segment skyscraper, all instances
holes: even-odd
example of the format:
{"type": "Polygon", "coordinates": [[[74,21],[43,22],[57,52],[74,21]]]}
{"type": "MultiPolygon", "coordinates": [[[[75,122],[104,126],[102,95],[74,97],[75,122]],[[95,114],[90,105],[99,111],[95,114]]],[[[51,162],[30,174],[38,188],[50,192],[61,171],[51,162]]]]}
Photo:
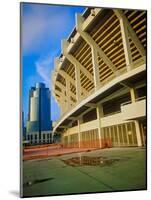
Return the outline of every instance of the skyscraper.
{"type": "Polygon", "coordinates": [[[44,136],[44,133],[49,134],[52,127],[52,123],[50,119],[50,92],[49,88],[46,88],[44,83],[36,83],[36,86],[31,88],[29,92],[29,109],[27,125],[27,139],[31,141],[31,143],[39,143],[48,142],[47,137],[44,136]]]}

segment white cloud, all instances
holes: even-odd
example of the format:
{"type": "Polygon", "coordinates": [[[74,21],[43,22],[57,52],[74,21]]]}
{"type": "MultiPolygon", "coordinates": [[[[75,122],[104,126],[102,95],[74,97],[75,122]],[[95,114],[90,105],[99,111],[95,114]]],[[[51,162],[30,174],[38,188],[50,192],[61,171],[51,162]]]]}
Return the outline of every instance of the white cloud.
{"type": "Polygon", "coordinates": [[[50,56],[49,54],[48,56],[44,58],[40,58],[35,64],[36,66],[36,70],[39,75],[49,88],[51,89],[50,85],[51,81],[51,72],[54,67],[53,64],[54,66],[54,59],[58,53],[58,50],[56,50],[52,52],[50,56]]]}
{"type": "Polygon", "coordinates": [[[41,77],[48,87],[49,85],[50,87],[50,66],[52,63],[52,57],[49,57],[43,60],[39,61],[36,62],[36,68],[37,72],[41,77]]]}
{"type": "MultiPolygon", "coordinates": [[[[51,84],[50,86],[51,82],[51,72],[53,64],[53,61],[55,56],[57,52],[56,50],[53,54],[53,55],[47,57],[43,59],[41,59],[35,63],[37,72],[42,79],[43,83],[44,81],[45,83],[50,89],[51,91],[51,84]]],[[[53,96],[51,96],[51,104],[52,112],[52,116],[51,116],[53,121],[57,120],[59,118],[60,114],[60,109],[56,102],[57,101],[55,101],[53,96]]]]}

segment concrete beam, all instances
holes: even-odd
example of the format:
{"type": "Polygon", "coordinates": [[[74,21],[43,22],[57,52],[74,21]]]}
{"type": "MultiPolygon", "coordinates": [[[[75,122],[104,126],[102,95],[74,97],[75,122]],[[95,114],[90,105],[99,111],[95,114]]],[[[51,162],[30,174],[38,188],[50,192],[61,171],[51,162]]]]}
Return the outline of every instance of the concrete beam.
{"type": "MultiPolygon", "coordinates": [[[[56,72],[61,75],[61,76],[65,78],[66,77],[69,81],[70,79],[70,81],[74,86],[75,84],[75,80],[70,76],[63,70],[60,70],[56,72]]],[[[82,87],[81,89],[83,94],[87,95],[88,93],[88,91],[85,91],[87,90],[82,87]]]]}
{"type": "Polygon", "coordinates": [[[129,22],[128,20],[122,11],[123,10],[118,9],[114,9],[114,11],[119,20],[123,20],[125,24],[126,28],[127,26],[128,32],[129,34],[136,47],[142,56],[142,57],[146,56],[146,53],[144,48],[142,44],[136,34],[129,22]]]}
{"type": "Polygon", "coordinates": [[[75,72],[76,86],[76,96],[77,102],[80,102],[81,100],[81,95],[82,91],[81,84],[80,75],[80,71],[79,67],[75,65],[75,72]]]}
{"type": "Polygon", "coordinates": [[[83,30],[87,29],[93,22],[95,19],[100,13],[102,9],[100,8],[92,8],[91,10],[91,14],[85,19],[82,26],[83,30]]]}
{"type": "Polygon", "coordinates": [[[103,109],[102,105],[98,105],[96,109],[97,117],[98,125],[98,129],[99,143],[101,149],[102,145],[102,141],[101,143],[102,138],[101,129],[101,120],[100,120],[103,116],[103,109]]]}
{"type": "Polygon", "coordinates": [[[67,119],[75,121],[77,118],[75,117],[70,117],[67,119]]]}
{"type": "MultiPolygon", "coordinates": [[[[55,65],[56,69],[53,74],[55,75],[53,76],[57,76],[57,72],[58,73],[65,79],[67,78],[74,86],[76,84],[76,80],[75,80],[68,74],[63,70],[62,71],[61,66],[62,62],[61,64],[60,59],[59,57],[56,57],[54,63],[55,61],[55,65]]],[[[81,87],[81,93],[84,93],[82,94],[87,95],[88,93],[88,92],[85,88],[81,87]]],[[[62,57],[65,58],[65,56],[62,57]]]]}
{"type": "Polygon", "coordinates": [[[109,58],[108,58],[104,52],[94,40],[89,34],[84,31],[83,31],[82,27],[84,20],[84,18],[79,14],[77,14],[76,17],[76,25],[77,33],[78,31],[81,36],[90,46],[90,47],[94,46],[93,47],[98,53],[100,57],[113,72],[116,75],[118,75],[117,69],[116,68],[109,58]]]}
{"type": "Polygon", "coordinates": [[[120,90],[113,93],[109,95],[105,98],[102,99],[104,100],[101,100],[101,101],[97,103],[99,105],[105,102],[118,97],[125,94],[129,92],[129,88],[124,88],[120,89],[120,90]]]}
{"type": "MultiPolygon", "coordinates": [[[[63,91],[63,95],[65,95],[65,91],[66,91],[66,95],[67,93],[70,93],[70,95],[72,98],[76,99],[76,95],[71,90],[69,91],[69,88],[68,87],[69,87],[69,83],[68,83],[68,87],[66,88],[66,86],[64,86],[61,82],[57,81],[55,82],[55,85],[58,87],[63,91]]],[[[69,80],[66,78],[65,80],[69,80]]],[[[68,81],[69,82],[69,81],[68,81]]],[[[55,92],[55,91],[54,92],[55,92]]],[[[67,95],[66,96],[67,96],[67,95]]]]}
{"type": "Polygon", "coordinates": [[[121,31],[122,38],[124,51],[126,63],[127,71],[131,70],[132,62],[132,58],[131,54],[130,45],[128,34],[128,29],[126,23],[125,18],[124,18],[120,15],[119,10],[115,9],[114,11],[117,17],[119,18],[121,31]]]}
{"type": "Polygon", "coordinates": [[[72,92],[70,88],[70,83],[67,78],[65,79],[66,83],[66,89],[64,90],[66,90],[67,104],[67,109],[70,109],[71,105],[71,100],[72,92]]]}
{"type": "Polygon", "coordinates": [[[96,49],[92,46],[91,45],[92,60],[93,68],[93,72],[94,76],[93,74],[94,80],[94,81],[95,90],[99,90],[97,89],[99,88],[101,84],[100,83],[100,77],[99,70],[98,57],[98,53],[96,49]]]}
{"type": "Polygon", "coordinates": [[[59,128],[61,128],[65,129],[66,128],[67,130],[68,126],[59,126],[59,128]]]}
{"type": "Polygon", "coordinates": [[[121,85],[127,88],[132,88],[133,86],[133,85],[124,81],[123,81],[119,83],[121,84],[119,85],[121,85]]]}
{"type": "Polygon", "coordinates": [[[67,97],[61,92],[57,90],[55,90],[55,94],[59,95],[60,98],[59,99],[58,103],[60,106],[61,111],[62,115],[68,108],[67,103],[67,97]]]}
{"type": "Polygon", "coordinates": [[[74,55],[68,54],[67,49],[69,44],[66,40],[62,40],[62,48],[63,54],[74,66],[79,67],[79,68],[87,77],[92,83],[93,81],[93,77],[91,73],[73,56],[74,55]]]}
{"type": "Polygon", "coordinates": [[[97,104],[91,103],[87,103],[86,106],[92,108],[96,108],[97,106],[97,104]]]}

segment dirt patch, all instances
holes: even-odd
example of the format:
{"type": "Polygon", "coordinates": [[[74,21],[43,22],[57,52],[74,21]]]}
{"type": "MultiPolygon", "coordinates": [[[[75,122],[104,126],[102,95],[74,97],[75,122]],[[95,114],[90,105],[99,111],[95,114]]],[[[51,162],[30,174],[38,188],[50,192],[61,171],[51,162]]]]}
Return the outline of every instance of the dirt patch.
{"type": "Polygon", "coordinates": [[[101,167],[111,165],[116,162],[121,161],[119,160],[124,160],[120,158],[109,158],[101,156],[94,157],[86,156],[78,156],[80,157],[75,157],[65,160],[62,161],[66,164],[74,167],[79,166],[85,166],[83,165],[92,166],[99,166],[101,167]]]}

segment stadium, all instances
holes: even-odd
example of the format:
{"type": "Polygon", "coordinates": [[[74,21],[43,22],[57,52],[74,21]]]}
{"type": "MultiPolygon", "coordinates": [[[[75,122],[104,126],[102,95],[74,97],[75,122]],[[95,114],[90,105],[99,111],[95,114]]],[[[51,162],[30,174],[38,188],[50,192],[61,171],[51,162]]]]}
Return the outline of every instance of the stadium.
{"type": "Polygon", "coordinates": [[[64,147],[72,147],[81,148],[85,147],[96,148],[137,146],[146,146],[146,67],[146,61],[147,35],[146,24],[147,19],[146,11],[142,10],[130,10],[98,8],[87,8],[82,15],[78,14],[75,17],[76,25],[67,39],[62,40],[61,47],[62,52],[60,56],[55,59],[55,63],[54,70],[52,74],[52,92],[61,110],[61,115],[59,120],[54,123],[53,132],[54,135],[60,135],[62,143],[64,147]]]}

